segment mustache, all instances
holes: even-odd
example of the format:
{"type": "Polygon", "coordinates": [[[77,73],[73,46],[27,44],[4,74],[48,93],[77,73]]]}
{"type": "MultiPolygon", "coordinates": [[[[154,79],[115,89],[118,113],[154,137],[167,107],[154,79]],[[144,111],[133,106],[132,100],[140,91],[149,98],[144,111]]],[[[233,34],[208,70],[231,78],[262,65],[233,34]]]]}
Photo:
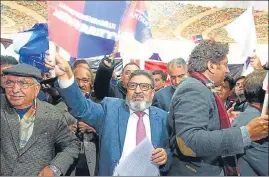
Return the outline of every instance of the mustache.
{"type": "Polygon", "coordinates": [[[84,87],[79,87],[82,91],[86,91],[86,88],[84,87]]]}
{"type": "Polygon", "coordinates": [[[144,98],[144,95],[142,94],[135,94],[131,97],[134,99],[135,98],[144,98]]]}
{"type": "Polygon", "coordinates": [[[24,95],[14,94],[10,94],[10,96],[17,97],[24,97],[24,95]]]}

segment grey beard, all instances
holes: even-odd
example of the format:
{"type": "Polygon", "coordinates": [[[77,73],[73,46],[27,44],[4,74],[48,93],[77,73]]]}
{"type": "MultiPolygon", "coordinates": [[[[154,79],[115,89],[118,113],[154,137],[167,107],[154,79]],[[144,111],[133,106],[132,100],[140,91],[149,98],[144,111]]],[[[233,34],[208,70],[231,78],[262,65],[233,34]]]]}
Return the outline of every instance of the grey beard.
{"type": "Polygon", "coordinates": [[[147,109],[151,106],[152,102],[153,101],[136,101],[134,102],[128,99],[128,97],[126,97],[126,103],[129,107],[131,110],[136,111],[143,111],[147,109]]]}

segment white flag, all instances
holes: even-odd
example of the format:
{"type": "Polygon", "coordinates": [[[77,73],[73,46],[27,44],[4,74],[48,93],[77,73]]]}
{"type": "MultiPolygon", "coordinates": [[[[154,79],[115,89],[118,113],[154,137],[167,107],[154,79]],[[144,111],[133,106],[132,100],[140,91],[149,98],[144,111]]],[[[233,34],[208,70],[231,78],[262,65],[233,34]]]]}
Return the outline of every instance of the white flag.
{"type": "Polygon", "coordinates": [[[263,90],[265,90],[268,95],[268,71],[267,73],[263,83],[263,90]]]}
{"type": "Polygon", "coordinates": [[[231,23],[226,26],[225,28],[228,33],[232,39],[233,38],[242,48],[242,51],[241,56],[246,58],[249,57],[253,56],[253,52],[256,50],[257,44],[257,40],[256,31],[253,13],[253,8],[251,7],[249,7],[244,13],[231,23]]]}

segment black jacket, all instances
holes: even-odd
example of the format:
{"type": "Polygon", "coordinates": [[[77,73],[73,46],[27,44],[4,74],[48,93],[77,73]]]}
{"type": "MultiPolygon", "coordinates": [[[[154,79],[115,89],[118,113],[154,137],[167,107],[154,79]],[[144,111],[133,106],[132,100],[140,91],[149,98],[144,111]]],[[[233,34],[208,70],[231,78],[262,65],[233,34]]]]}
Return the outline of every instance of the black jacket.
{"type": "Polygon", "coordinates": [[[116,86],[111,83],[111,80],[114,68],[113,66],[111,67],[107,67],[102,60],[97,70],[95,79],[94,84],[95,97],[99,100],[101,100],[105,97],[113,97],[118,98],[125,99],[127,91],[127,89],[123,87],[123,85],[121,81],[118,82],[116,86]]]}

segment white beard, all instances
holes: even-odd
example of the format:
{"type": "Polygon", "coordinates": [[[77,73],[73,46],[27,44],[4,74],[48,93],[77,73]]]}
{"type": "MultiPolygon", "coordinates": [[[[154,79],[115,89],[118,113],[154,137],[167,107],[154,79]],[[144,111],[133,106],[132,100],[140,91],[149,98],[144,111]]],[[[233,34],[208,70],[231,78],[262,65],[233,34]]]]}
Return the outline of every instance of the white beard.
{"type": "Polygon", "coordinates": [[[126,102],[130,109],[132,109],[134,111],[143,111],[147,109],[151,106],[152,102],[153,101],[147,101],[149,102],[145,101],[133,101],[129,100],[126,96],[126,102]]]}

